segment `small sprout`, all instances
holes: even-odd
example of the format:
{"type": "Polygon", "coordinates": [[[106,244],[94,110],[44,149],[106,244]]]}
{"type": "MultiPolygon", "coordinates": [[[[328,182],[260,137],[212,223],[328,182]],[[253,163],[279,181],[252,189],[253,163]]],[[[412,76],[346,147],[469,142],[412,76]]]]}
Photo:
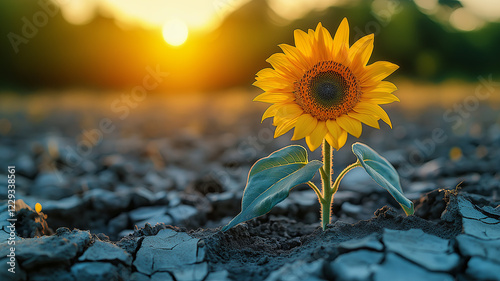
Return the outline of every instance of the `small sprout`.
{"type": "Polygon", "coordinates": [[[463,154],[461,149],[460,148],[455,146],[450,149],[449,156],[452,161],[457,161],[462,158],[463,154]]]}
{"type": "Polygon", "coordinates": [[[39,213],[42,211],[42,206],[41,204],[37,202],[35,205],[35,210],[38,214],[39,213]]]}

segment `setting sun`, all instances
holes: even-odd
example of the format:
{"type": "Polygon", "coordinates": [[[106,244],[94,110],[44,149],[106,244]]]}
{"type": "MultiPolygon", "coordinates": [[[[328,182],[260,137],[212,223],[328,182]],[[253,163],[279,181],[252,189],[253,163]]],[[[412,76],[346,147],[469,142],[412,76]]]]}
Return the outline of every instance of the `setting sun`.
{"type": "Polygon", "coordinates": [[[173,46],[177,46],[181,45],[187,40],[188,34],[188,30],[187,25],[183,22],[179,20],[174,19],[169,21],[165,23],[162,29],[163,37],[165,41],[169,44],[173,46]]]}

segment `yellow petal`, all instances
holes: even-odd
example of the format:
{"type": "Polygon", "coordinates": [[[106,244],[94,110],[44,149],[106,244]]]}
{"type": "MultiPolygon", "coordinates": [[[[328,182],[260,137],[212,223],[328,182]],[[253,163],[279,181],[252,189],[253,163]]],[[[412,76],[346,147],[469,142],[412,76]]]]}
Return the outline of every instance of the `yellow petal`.
{"type": "Polygon", "coordinates": [[[315,35],[315,31],[312,29],[308,29],[308,36],[311,43],[312,43],[316,42],[315,35]]]}
{"type": "Polygon", "coordinates": [[[286,133],[295,126],[295,125],[297,121],[298,117],[295,118],[287,120],[278,125],[275,131],[274,138],[276,138],[286,133]]]}
{"type": "Polygon", "coordinates": [[[252,85],[258,87],[263,90],[265,91],[274,92],[293,92],[294,88],[292,84],[288,83],[284,83],[279,81],[266,79],[267,80],[259,80],[255,81],[252,85]]]}
{"type": "Polygon", "coordinates": [[[359,73],[361,70],[367,63],[371,55],[373,50],[373,46],[374,34],[370,34],[363,37],[354,43],[349,50],[348,58],[351,63],[351,68],[354,73],[359,73]]]}
{"type": "Polygon", "coordinates": [[[337,140],[338,144],[338,149],[342,148],[345,144],[347,139],[347,135],[348,136],[346,131],[342,131],[341,135],[340,136],[337,140]]]}
{"type": "Polygon", "coordinates": [[[282,103],[289,102],[295,100],[295,96],[291,93],[284,93],[270,92],[266,92],[259,95],[255,98],[254,97],[253,101],[257,101],[269,103],[282,103]]]}
{"type": "Polygon", "coordinates": [[[271,78],[276,77],[283,78],[277,71],[271,68],[265,68],[261,70],[255,75],[260,79],[265,78],[271,78]]]}
{"type": "Polygon", "coordinates": [[[308,62],[302,53],[296,48],[287,44],[281,44],[278,46],[282,49],[286,56],[288,56],[291,62],[295,64],[298,67],[304,72],[308,69],[310,68],[310,66],[308,62]]]}
{"type": "Polygon", "coordinates": [[[333,39],[333,56],[336,57],[341,56],[341,51],[347,51],[349,48],[349,28],[347,18],[344,18],[336,32],[336,33],[333,39]]]}
{"type": "Polygon", "coordinates": [[[292,119],[296,117],[297,117],[303,113],[303,109],[298,105],[294,103],[289,103],[291,104],[285,104],[280,107],[277,112],[276,115],[281,117],[282,118],[292,119]]]}
{"type": "Polygon", "coordinates": [[[331,37],[330,35],[329,41],[328,40],[329,32],[322,26],[321,21],[317,26],[315,33],[315,40],[317,41],[316,50],[318,56],[321,61],[327,61],[332,59],[332,55],[329,47],[333,44],[331,37]],[[325,30],[326,32],[322,31],[325,30]]]}
{"type": "Polygon", "coordinates": [[[312,56],[316,62],[319,60],[318,57],[317,48],[318,50],[317,44],[317,40],[315,35],[315,31],[311,29],[309,29],[308,32],[308,37],[311,45],[312,51],[312,56]]]}
{"type": "Polygon", "coordinates": [[[278,104],[274,104],[268,107],[264,113],[262,117],[262,118],[261,122],[267,118],[271,117],[276,115],[277,110],[283,105],[279,103],[278,104]]]}
{"type": "Polygon", "coordinates": [[[399,68],[400,67],[390,62],[384,61],[378,61],[370,65],[366,66],[365,70],[360,79],[361,84],[370,85],[380,82],[382,80],[399,68]]]}
{"type": "Polygon", "coordinates": [[[317,34],[321,33],[323,38],[324,44],[328,53],[331,55],[331,51],[333,47],[333,41],[332,37],[330,33],[327,29],[322,26],[318,29],[321,23],[319,23],[317,28],[316,31],[317,34]]]}
{"type": "Polygon", "coordinates": [[[294,134],[291,140],[298,140],[303,138],[310,134],[316,127],[318,120],[310,115],[311,114],[304,114],[300,116],[299,117],[295,125],[294,134]]]}
{"type": "Polygon", "coordinates": [[[381,118],[377,117],[373,116],[374,115],[363,114],[351,111],[351,112],[346,113],[351,117],[354,118],[370,126],[375,128],[380,129],[380,127],[378,121],[381,118]]]}
{"type": "Polygon", "coordinates": [[[301,78],[303,73],[304,72],[294,66],[286,56],[285,54],[281,53],[276,53],[270,56],[266,61],[272,65],[274,69],[275,69],[280,73],[284,74],[285,76],[292,77],[297,80],[301,78]]]}
{"type": "Polygon", "coordinates": [[[277,127],[282,125],[292,119],[294,118],[292,118],[284,117],[277,114],[277,115],[274,116],[273,121],[273,125],[277,127]]]}
{"type": "Polygon", "coordinates": [[[336,119],[337,124],[343,129],[352,135],[358,138],[359,138],[362,132],[362,126],[360,122],[356,119],[351,118],[347,115],[342,115],[336,119]]]}
{"type": "Polygon", "coordinates": [[[377,104],[386,104],[394,102],[400,102],[399,98],[392,94],[386,93],[365,93],[361,96],[360,100],[377,104]]]}
{"type": "Polygon", "coordinates": [[[276,90],[291,92],[294,90],[293,83],[290,82],[285,79],[276,77],[273,77],[269,78],[265,78],[259,79],[252,84],[253,85],[260,88],[265,91],[276,90]]]}
{"type": "Polygon", "coordinates": [[[394,84],[388,81],[382,81],[378,83],[377,84],[365,87],[366,86],[362,86],[362,92],[366,93],[367,92],[384,92],[391,93],[398,89],[397,88],[394,84]]]}
{"type": "Polygon", "coordinates": [[[364,102],[360,102],[352,109],[356,112],[364,114],[368,114],[373,115],[380,118],[385,122],[392,128],[392,124],[386,112],[379,106],[378,105],[364,102]]]}
{"type": "Polygon", "coordinates": [[[318,121],[316,128],[312,131],[310,135],[306,137],[306,142],[309,147],[311,151],[313,151],[320,146],[328,130],[327,130],[325,121],[318,121]]]}
{"type": "Polygon", "coordinates": [[[312,48],[309,38],[308,34],[303,31],[299,29],[294,30],[295,45],[300,52],[306,57],[310,57],[312,54],[312,48]]]}
{"type": "Polygon", "coordinates": [[[342,132],[342,130],[335,120],[327,120],[326,123],[326,125],[329,131],[333,138],[338,139],[340,136],[342,132]]]}
{"type": "Polygon", "coordinates": [[[329,133],[328,132],[325,136],[325,138],[330,145],[337,150],[339,149],[338,144],[338,140],[335,138],[329,133]]]}

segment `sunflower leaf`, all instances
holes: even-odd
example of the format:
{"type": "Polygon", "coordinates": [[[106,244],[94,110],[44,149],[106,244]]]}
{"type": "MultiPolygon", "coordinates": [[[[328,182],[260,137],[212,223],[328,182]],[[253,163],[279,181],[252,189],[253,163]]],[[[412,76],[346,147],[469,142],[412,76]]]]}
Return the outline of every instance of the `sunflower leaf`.
{"type": "Polygon", "coordinates": [[[268,156],[257,161],[252,167],[249,173],[248,180],[243,195],[241,212],[221,230],[226,231],[236,225],[267,213],[276,205],[288,197],[290,190],[297,185],[310,181],[318,170],[323,164],[322,162],[315,160],[309,162],[307,156],[307,152],[305,148],[299,145],[291,145],[274,152],[268,156]]]}
{"type": "Polygon", "coordinates": [[[412,202],[404,196],[400,183],[399,175],[393,166],[385,159],[367,145],[358,142],[353,144],[352,149],[362,166],[365,170],[372,178],[376,182],[391,194],[401,206],[407,215],[412,215],[414,212],[414,206],[412,202]]]}

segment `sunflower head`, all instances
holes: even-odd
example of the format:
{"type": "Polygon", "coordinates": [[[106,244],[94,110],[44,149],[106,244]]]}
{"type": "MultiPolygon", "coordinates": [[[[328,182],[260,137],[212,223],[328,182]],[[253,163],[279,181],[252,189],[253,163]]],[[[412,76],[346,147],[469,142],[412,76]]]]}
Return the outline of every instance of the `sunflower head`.
{"type": "Polygon", "coordinates": [[[379,105],[400,100],[391,93],[397,89],[394,84],[383,80],[399,67],[394,64],[383,60],[367,65],[373,49],[374,34],[366,35],[349,47],[349,29],[347,19],[344,17],[334,37],[319,23],[315,31],[311,29],[307,33],[301,30],[294,30],[295,46],[284,44],[278,45],[284,52],[273,54],[267,61],[273,66],[259,71],[254,85],[265,91],[253,100],[273,104],[264,112],[263,119],[274,116],[273,123],[276,127],[275,138],[295,128],[292,140],[304,139],[312,152],[326,139],[331,146],[338,150],[346,143],[348,133],[356,137],[360,137],[362,130],[362,123],[379,129],[378,120],[382,120],[392,127],[389,117],[379,105]]]}

